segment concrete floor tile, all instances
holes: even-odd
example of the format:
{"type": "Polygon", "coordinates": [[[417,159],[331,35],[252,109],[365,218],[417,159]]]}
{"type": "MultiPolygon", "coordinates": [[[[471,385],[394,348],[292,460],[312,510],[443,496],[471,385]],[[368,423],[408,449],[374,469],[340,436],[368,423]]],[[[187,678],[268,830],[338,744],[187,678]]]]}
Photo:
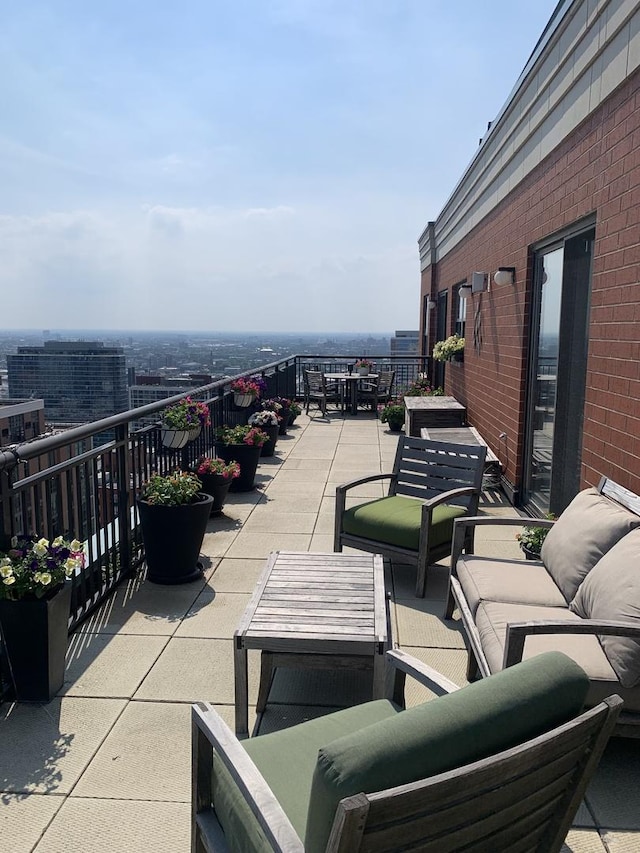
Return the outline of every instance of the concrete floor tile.
{"type": "Polygon", "coordinates": [[[72,636],[70,640],[63,693],[70,696],[120,697],[130,698],[134,693],[168,641],[168,637],[125,635],[86,634],[72,636]]]}
{"type": "Polygon", "coordinates": [[[307,472],[312,471],[316,471],[323,474],[328,472],[330,470],[331,464],[330,460],[325,459],[303,458],[291,458],[287,460],[287,471],[299,470],[303,470],[307,472]]]}
{"type": "MultiPolygon", "coordinates": [[[[329,513],[328,512],[322,513],[317,514],[315,526],[313,532],[314,535],[329,535],[333,537],[335,521],[333,512],[329,513]]],[[[333,551],[333,545],[330,550],[333,551]]]]}
{"type": "Polygon", "coordinates": [[[268,699],[269,703],[283,704],[346,707],[372,700],[372,671],[361,671],[341,668],[321,670],[313,669],[296,669],[281,667],[275,671],[268,699]]]}
{"type": "Polygon", "coordinates": [[[464,634],[460,623],[451,621],[447,623],[442,622],[443,603],[439,600],[417,599],[396,602],[397,640],[400,646],[418,646],[445,649],[465,649],[464,634]]]}
{"type": "Polygon", "coordinates": [[[284,515],[273,508],[260,506],[254,513],[246,530],[252,533],[262,531],[276,533],[313,533],[317,517],[315,513],[291,513],[284,515]]]}
{"type": "MultiPolygon", "coordinates": [[[[605,847],[597,830],[593,829],[571,829],[569,832],[560,853],[608,853],[608,849],[605,847]]],[[[609,848],[612,852],[612,848],[609,848]]]]}
{"type": "MultiPolygon", "coordinates": [[[[350,498],[358,498],[364,502],[367,499],[377,499],[386,496],[388,489],[388,484],[377,483],[373,482],[354,487],[349,490],[348,494],[350,498]]],[[[335,487],[341,483],[337,482],[335,483],[327,483],[325,490],[325,495],[330,496],[335,495],[335,487]]]]}
{"type": "Polygon", "coordinates": [[[126,705],[123,700],[58,697],[48,704],[25,703],[3,706],[3,714],[0,723],[0,791],[16,793],[64,794],[70,791],[126,705]]]}
{"type": "MultiPolygon", "coordinates": [[[[415,590],[417,575],[417,567],[413,565],[403,564],[392,561],[393,590],[396,600],[415,599],[415,590]]],[[[436,599],[441,601],[441,611],[444,607],[444,600],[448,589],[449,567],[438,562],[428,567],[425,599],[436,599]]]]}
{"type": "Polygon", "coordinates": [[[265,565],[265,559],[241,559],[225,558],[220,563],[209,580],[206,588],[219,592],[237,592],[252,593],[259,577],[265,565]]]}
{"type": "Polygon", "coordinates": [[[607,853],[638,853],[640,850],[640,831],[624,831],[603,829],[601,832],[606,845],[606,849],[607,853]]]}
{"type": "Polygon", "coordinates": [[[308,549],[312,537],[307,534],[295,534],[260,532],[252,532],[246,531],[239,535],[225,556],[235,558],[259,558],[266,559],[269,553],[275,550],[304,551],[308,549]]]}
{"type": "Polygon", "coordinates": [[[7,853],[31,853],[35,845],[46,829],[64,801],[63,796],[34,794],[26,796],[7,794],[1,797],[2,807],[0,818],[0,836],[2,848],[7,853]]]}
{"type": "Polygon", "coordinates": [[[299,490],[298,493],[292,493],[275,490],[273,493],[268,493],[266,502],[270,509],[280,511],[284,516],[291,512],[300,512],[305,513],[309,512],[316,513],[319,508],[323,498],[323,493],[321,491],[311,495],[304,490],[299,490]]]}
{"type": "MultiPolygon", "coordinates": [[[[466,679],[467,657],[466,651],[446,649],[428,649],[420,647],[406,646],[401,646],[402,650],[424,662],[449,679],[460,686],[468,683],[466,679]]],[[[407,708],[434,698],[434,694],[426,688],[419,685],[414,679],[406,678],[406,696],[407,708]]]]}
{"type": "Polygon", "coordinates": [[[121,800],[157,800],[189,803],[191,796],[191,707],[190,703],[134,702],[129,703],[79,780],[73,792],[74,797],[103,798],[121,800]]]}
{"type": "Polygon", "coordinates": [[[640,830],[640,739],[611,738],[602,757],[597,773],[587,789],[586,800],[599,826],[614,830],[640,830]]]}
{"type": "Polygon", "coordinates": [[[273,482],[271,489],[276,485],[280,487],[286,484],[288,484],[297,489],[301,487],[305,488],[309,486],[315,488],[326,479],[326,475],[324,471],[314,470],[311,472],[307,469],[287,469],[279,471],[273,482]]]}
{"type": "Polygon", "coordinates": [[[156,853],[173,853],[190,850],[190,830],[191,808],[189,803],[152,802],[137,800],[86,799],[71,797],[61,807],[43,838],[35,849],[34,853],[104,853],[147,853],[152,850],[156,853]]]}
{"type": "Polygon", "coordinates": [[[106,601],[81,625],[76,634],[96,633],[111,634],[146,634],[170,636],[204,587],[204,580],[188,584],[173,586],[154,584],[137,577],[117,588],[113,596],[106,601]]]}
{"type": "Polygon", "coordinates": [[[232,527],[226,530],[221,528],[214,532],[206,533],[203,542],[201,549],[201,553],[205,554],[213,560],[223,558],[243,528],[243,525],[234,523],[232,527]]]}
{"type": "Polygon", "coordinates": [[[232,636],[251,597],[249,593],[228,593],[224,592],[216,593],[207,588],[198,598],[174,635],[180,637],[210,638],[225,639],[232,636]]]}
{"type": "Polygon", "coordinates": [[[317,553],[332,553],[334,549],[334,538],[333,534],[324,534],[318,533],[313,535],[308,550],[317,553]]]}
{"type": "MultiPolygon", "coordinates": [[[[134,696],[136,700],[187,702],[204,701],[219,704],[234,704],[233,640],[202,639],[175,637],[171,641],[134,696]]],[[[259,672],[259,652],[248,654],[249,668],[249,701],[255,702],[259,672]]]]}

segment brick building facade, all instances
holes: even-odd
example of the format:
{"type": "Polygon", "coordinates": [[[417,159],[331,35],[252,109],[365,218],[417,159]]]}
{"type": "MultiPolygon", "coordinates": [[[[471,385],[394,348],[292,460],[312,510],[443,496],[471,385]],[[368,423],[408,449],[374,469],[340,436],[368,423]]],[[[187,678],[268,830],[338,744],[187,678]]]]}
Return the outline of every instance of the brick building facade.
{"type": "Polygon", "coordinates": [[[422,353],[429,354],[435,340],[454,332],[463,317],[466,342],[464,363],[435,367],[447,390],[467,405],[469,421],[476,426],[503,463],[506,484],[516,499],[540,511],[560,511],[579,487],[596,484],[602,474],[640,492],[640,17],[637,2],[588,3],[579,0],[560,4],[513,93],[438,219],[428,225],[421,237],[422,353]],[[457,287],[470,283],[473,271],[486,272],[488,286],[460,301],[457,287]],[[514,267],[514,284],[494,284],[493,275],[499,267],[514,267]],[[557,334],[545,337],[545,317],[557,322],[557,334]],[[573,75],[569,82],[566,68],[570,63],[573,75]]]}

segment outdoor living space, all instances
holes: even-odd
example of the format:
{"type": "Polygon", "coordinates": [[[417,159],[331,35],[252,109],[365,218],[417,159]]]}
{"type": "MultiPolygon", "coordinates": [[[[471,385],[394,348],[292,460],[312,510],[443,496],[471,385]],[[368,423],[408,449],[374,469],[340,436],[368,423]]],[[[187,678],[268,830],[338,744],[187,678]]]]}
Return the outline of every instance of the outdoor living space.
{"type": "MultiPolygon", "coordinates": [[[[255,492],[229,494],[222,517],[210,520],[203,548],[205,572],[203,580],[178,586],[157,586],[138,577],[126,583],[70,638],[65,686],[50,704],[4,704],[0,710],[0,759],[2,798],[0,846],[2,853],[81,851],[85,853],[154,851],[176,853],[190,849],[191,785],[191,702],[210,701],[230,726],[234,726],[233,636],[269,554],[272,550],[333,552],[335,486],[357,477],[391,470],[398,436],[369,413],[345,417],[332,409],[325,419],[313,406],[309,417],[302,415],[278,442],[275,455],[260,462],[255,492]]],[[[640,851],[640,740],[613,739],[610,743],[564,848],[577,853],[640,851]]],[[[446,558],[429,570],[425,599],[414,597],[416,567],[393,565],[388,572],[393,643],[434,667],[460,685],[465,682],[466,652],[459,621],[443,622],[448,567],[446,558]]],[[[249,650],[249,731],[262,734],[369,698],[372,678],[366,671],[277,669],[264,713],[256,715],[260,653],[249,650]]],[[[476,551],[497,556],[519,556],[513,528],[497,536],[483,527],[476,537],[476,551]]],[[[486,490],[480,500],[482,514],[518,515],[499,490],[486,490]]],[[[383,495],[382,484],[361,485],[350,503],[383,495]]],[[[424,700],[426,693],[408,682],[408,704],[424,700]]]]}

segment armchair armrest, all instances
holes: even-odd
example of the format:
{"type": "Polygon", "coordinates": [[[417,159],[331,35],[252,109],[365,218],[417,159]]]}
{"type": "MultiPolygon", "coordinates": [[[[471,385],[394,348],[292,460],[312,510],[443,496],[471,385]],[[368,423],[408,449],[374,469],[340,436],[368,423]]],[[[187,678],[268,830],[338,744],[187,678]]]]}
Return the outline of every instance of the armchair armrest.
{"type": "Polygon", "coordinates": [[[438,696],[447,695],[461,688],[436,670],[414,657],[398,649],[386,651],[387,675],[387,694],[389,698],[401,707],[405,706],[404,690],[407,675],[411,676],[438,696]]]}
{"type": "Polygon", "coordinates": [[[560,621],[546,620],[508,624],[503,660],[503,669],[521,661],[527,636],[546,634],[572,634],[595,635],[624,636],[633,638],[640,641],[640,627],[623,622],[608,620],[592,620],[582,619],[579,623],[560,621]]]}
{"type": "MultiPolygon", "coordinates": [[[[211,811],[212,801],[211,777],[212,769],[212,753],[214,749],[229,772],[272,847],[274,853],[304,853],[304,846],[266,781],[234,735],[214,709],[206,703],[196,703],[192,708],[193,789],[192,793],[194,832],[204,832],[217,838],[218,842],[223,838],[219,825],[211,811]]],[[[208,849],[198,847],[193,849],[208,849]]]]}

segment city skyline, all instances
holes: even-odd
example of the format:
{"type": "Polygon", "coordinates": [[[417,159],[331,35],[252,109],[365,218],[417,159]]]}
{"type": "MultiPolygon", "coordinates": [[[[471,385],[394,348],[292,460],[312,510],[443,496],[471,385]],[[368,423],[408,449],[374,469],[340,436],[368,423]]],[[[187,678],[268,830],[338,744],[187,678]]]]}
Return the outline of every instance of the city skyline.
{"type": "Polygon", "coordinates": [[[3,323],[14,328],[185,329],[232,326],[240,332],[281,332],[298,329],[374,332],[418,326],[419,278],[417,239],[426,219],[436,217],[456,177],[477,151],[478,142],[505,102],[555,4],[496,0],[482,6],[466,3],[379,3],[248,0],[232,5],[191,0],[179,9],[143,0],[132,7],[120,0],[103,7],[72,2],[62,7],[44,0],[7,9],[0,38],[0,95],[3,99],[0,169],[0,286],[3,292],[3,323]]]}

